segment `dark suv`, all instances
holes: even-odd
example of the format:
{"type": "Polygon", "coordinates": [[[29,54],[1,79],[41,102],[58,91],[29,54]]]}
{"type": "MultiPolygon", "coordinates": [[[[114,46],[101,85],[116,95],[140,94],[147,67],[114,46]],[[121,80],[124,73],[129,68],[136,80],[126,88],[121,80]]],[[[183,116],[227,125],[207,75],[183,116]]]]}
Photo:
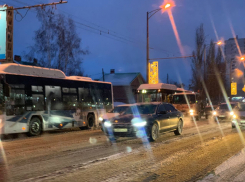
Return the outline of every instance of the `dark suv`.
{"type": "Polygon", "coordinates": [[[168,103],[161,103],[157,102],[155,103],[140,103],[132,105],[121,115],[115,117],[108,120],[103,120],[102,124],[103,130],[108,137],[111,141],[115,141],[119,137],[136,137],[140,138],[147,137],[152,141],[154,141],[158,138],[159,132],[170,131],[174,131],[175,135],[179,135],[182,133],[183,123],[183,114],[179,111],[172,105],[168,103]]]}

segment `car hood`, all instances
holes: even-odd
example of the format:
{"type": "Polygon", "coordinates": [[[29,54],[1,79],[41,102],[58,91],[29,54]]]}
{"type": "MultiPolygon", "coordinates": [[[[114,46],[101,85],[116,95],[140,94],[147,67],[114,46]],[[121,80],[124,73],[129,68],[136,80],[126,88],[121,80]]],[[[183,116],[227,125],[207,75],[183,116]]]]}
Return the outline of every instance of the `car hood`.
{"type": "Polygon", "coordinates": [[[119,115],[119,113],[107,113],[103,115],[102,118],[106,120],[110,120],[110,119],[119,115]]]}
{"type": "Polygon", "coordinates": [[[128,114],[126,115],[118,115],[117,117],[111,118],[111,122],[115,124],[126,124],[131,123],[131,120],[135,118],[138,118],[142,120],[142,121],[144,120],[148,120],[151,116],[152,118],[152,115],[144,114],[138,115],[140,116],[135,116],[132,114],[128,114]]]}

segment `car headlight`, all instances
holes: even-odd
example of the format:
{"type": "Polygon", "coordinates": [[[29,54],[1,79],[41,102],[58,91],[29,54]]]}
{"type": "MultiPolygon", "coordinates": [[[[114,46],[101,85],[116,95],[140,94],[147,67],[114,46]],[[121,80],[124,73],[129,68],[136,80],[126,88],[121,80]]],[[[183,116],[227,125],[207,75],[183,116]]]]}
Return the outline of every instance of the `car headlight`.
{"type": "Polygon", "coordinates": [[[234,113],[232,110],[230,113],[231,116],[235,114],[234,113]]]}
{"type": "Polygon", "coordinates": [[[193,113],[195,111],[192,109],[191,108],[190,113],[193,113]]]}
{"type": "Polygon", "coordinates": [[[100,120],[98,121],[103,121],[103,118],[101,117],[97,118],[100,120]]]}
{"type": "Polygon", "coordinates": [[[213,115],[217,115],[217,112],[215,111],[214,110],[213,115]]]}
{"type": "Polygon", "coordinates": [[[238,117],[235,115],[233,115],[233,118],[236,119],[238,117]]]}
{"type": "Polygon", "coordinates": [[[104,126],[107,127],[111,127],[112,125],[110,121],[106,121],[105,123],[104,121],[104,126]]]}
{"type": "Polygon", "coordinates": [[[131,122],[133,126],[137,127],[141,127],[146,125],[148,123],[144,120],[143,120],[140,118],[135,117],[135,118],[132,119],[131,122]]]}
{"type": "Polygon", "coordinates": [[[146,121],[142,121],[142,122],[133,123],[133,126],[137,127],[141,127],[146,125],[148,123],[146,121]]]}

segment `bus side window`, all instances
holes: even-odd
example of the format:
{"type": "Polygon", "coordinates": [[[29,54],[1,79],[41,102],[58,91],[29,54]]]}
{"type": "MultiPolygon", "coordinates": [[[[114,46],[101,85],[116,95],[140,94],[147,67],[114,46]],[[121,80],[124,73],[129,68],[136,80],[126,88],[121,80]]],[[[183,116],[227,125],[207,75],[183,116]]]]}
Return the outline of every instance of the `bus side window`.
{"type": "Polygon", "coordinates": [[[25,86],[22,84],[12,84],[10,85],[11,89],[10,96],[5,98],[6,104],[6,114],[9,115],[20,115],[24,114],[25,110],[25,97],[26,99],[25,90],[25,86]]]}
{"type": "Polygon", "coordinates": [[[77,104],[77,89],[75,88],[71,88],[63,87],[62,90],[63,95],[63,99],[64,109],[67,110],[76,110],[77,104]]]}
{"type": "Polygon", "coordinates": [[[63,110],[63,104],[61,98],[61,87],[59,86],[45,86],[45,95],[46,99],[47,109],[50,108],[52,110],[63,110]]]}

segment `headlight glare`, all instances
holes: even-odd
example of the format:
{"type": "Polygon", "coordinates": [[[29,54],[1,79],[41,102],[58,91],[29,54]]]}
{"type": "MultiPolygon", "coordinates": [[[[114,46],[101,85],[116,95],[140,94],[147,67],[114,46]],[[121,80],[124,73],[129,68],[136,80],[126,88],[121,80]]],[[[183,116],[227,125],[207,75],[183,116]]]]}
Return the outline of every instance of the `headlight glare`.
{"type": "Polygon", "coordinates": [[[236,119],[238,117],[235,115],[233,115],[233,118],[236,119]]]}
{"type": "Polygon", "coordinates": [[[142,122],[133,123],[133,126],[140,127],[144,126],[148,123],[146,121],[142,121],[142,122]]]}
{"type": "Polygon", "coordinates": [[[231,110],[230,115],[234,115],[234,112],[232,111],[231,110]]]}
{"type": "Polygon", "coordinates": [[[217,115],[217,112],[215,111],[214,110],[213,115],[217,115]]]}
{"type": "Polygon", "coordinates": [[[110,121],[106,121],[105,123],[104,121],[104,126],[107,127],[111,127],[112,125],[110,121]]]}
{"type": "Polygon", "coordinates": [[[101,117],[97,118],[100,120],[98,121],[103,121],[103,118],[101,117]]]}
{"type": "Polygon", "coordinates": [[[193,113],[195,111],[192,109],[191,108],[190,113],[193,113]]]}

